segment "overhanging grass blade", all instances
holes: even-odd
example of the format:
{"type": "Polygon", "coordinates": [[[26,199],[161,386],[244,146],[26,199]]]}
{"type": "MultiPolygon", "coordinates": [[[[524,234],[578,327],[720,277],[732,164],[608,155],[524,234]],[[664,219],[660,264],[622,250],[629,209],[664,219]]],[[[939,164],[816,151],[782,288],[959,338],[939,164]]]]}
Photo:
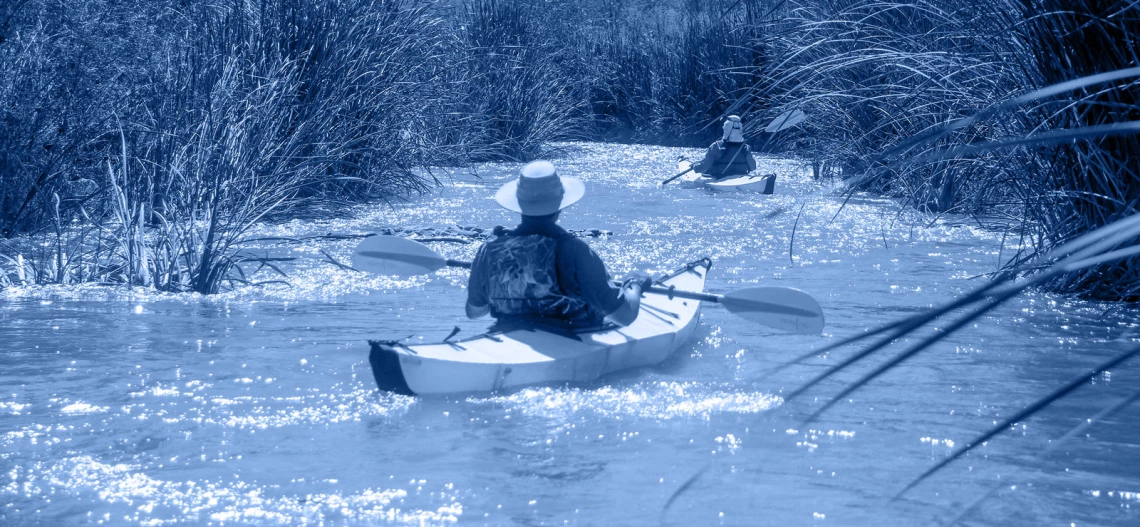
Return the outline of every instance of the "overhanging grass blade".
{"type": "Polygon", "coordinates": [[[1082,433],[1095,424],[1100,421],[1106,419],[1140,399],[1140,390],[1136,390],[1133,394],[1110,406],[1104,409],[1072,429],[1064,435],[1059,438],[1044,451],[1043,455],[1049,454],[1056,450],[1062,444],[1072,438],[1082,433]]]}
{"type": "MultiPolygon", "coordinates": [[[[937,334],[927,338],[915,345],[860,379],[836,396],[805,420],[805,424],[812,421],[837,402],[875,378],[907,359],[941,340],[996,307],[1001,305],[1025,289],[1049,280],[1059,274],[1070,271],[1077,266],[1068,267],[1059,265],[1019,284],[1011,284],[996,291],[987,304],[977,308],[937,334]]],[[[870,347],[813,379],[784,399],[788,400],[801,394],[813,385],[857,360],[885,347],[896,338],[911,332],[918,327],[907,328],[901,326],[892,337],[885,338],[870,347]]],[[[978,291],[986,290],[1005,282],[995,281],[978,291]]],[[[945,308],[934,310],[940,315],[949,311],[945,308]]],[[[931,320],[938,316],[922,316],[931,320]]],[[[974,293],[966,298],[976,297],[974,293]]],[[[959,304],[954,302],[948,305],[959,304]]]]}
{"type": "Polygon", "coordinates": [[[1140,133],[1140,121],[1129,121],[1125,122],[1068,129],[1054,130],[1049,132],[1013,138],[992,141],[934,152],[909,160],[908,164],[918,164],[929,163],[997,149],[1026,145],[1035,145],[1039,146],[1059,144],[1081,139],[1140,133]]]}
{"type": "Polygon", "coordinates": [[[661,524],[665,525],[665,516],[668,510],[678,497],[692,486],[712,465],[708,464],[699,470],[679,486],[670,496],[663,507],[659,520],[661,524]]]}
{"type": "Polygon", "coordinates": [[[785,397],[785,401],[791,400],[838,371],[885,347],[895,340],[912,332],[923,325],[957,309],[982,300],[995,288],[1003,283],[1003,280],[996,280],[981,287],[967,295],[944,306],[891,323],[869,332],[854,336],[805,354],[783,364],[769,374],[779,371],[812,357],[829,352],[840,347],[890,331],[892,333],[872,344],[866,349],[848,358],[807,382],[801,387],[785,397]]]}
{"type": "Polygon", "coordinates": [[[976,308],[946,328],[924,339],[873,370],[856,381],[832,398],[819,409],[802,422],[801,427],[813,421],[838,402],[869,382],[903,362],[947,337],[959,329],[999,306],[1020,292],[1020,290],[1015,289],[993,299],[989,303],[976,308]]]}
{"type": "Polygon", "coordinates": [[[1063,397],[1094,377],[1109,369],[1114,367],[1140,353],[1140,346],[1136,346],[1131,349],[1112,358],[1102,363],[1091,370],[1074,378],[1061,387],[990,429],[923,473],[893,497],[891,501],[896,500],[904,494],[941,469],[976,447],[1002,432],[1015,423],[1019,422],[1033,415],[1053,402],[1063,397]]]}
{"type": "MultiPolygon", "coordinates": [[[[1008,284],[1020,273],[1034,266],[1034,262],[1029,262],[1015,270],[1004,273],[992,281],[961,298],[945,305],[882,327],[870,332],[854,336],[802,355],[780,366],[765,376],[769,376],[790,366],[840,347],[889,331],[890,335],[879,340],[865,349],[813,378],[785,397],[785,402],[797,397],[823,380],[867,356],[882,349],[895,340],[952,311],[982,300],[987,297],[1002,298],[1004,302],[1022,290],[1045,282],[1058,276],[1109,261],[1128,257],[1140,253],[1140,247],[1130,247],[1104,253],[1107,249],[1126,242],[1140,234],[1140,215],[1134,215],[1081,236],[1058,248],[1042,258],[1047,259],[1053,254],[1066,256],[1063,260],[1023,282],[1008,284]]],[[[849,389],[808,418],[809,422],[853,389],[849,389]]],[[[911,355],[895,357],[903,361],[911,355]]],[[[985,311],[997,306],[991,305],[985,311]]],[[[955,330],[963,326],[955,325],[955,330]]],[[[893,361],[887,364],[898,364],[893,361]]]]}
{"type": "Polygon", "coordinates": [[[1052,85],[1004,102],[983,110],[972,116],[951,121],[926,133],[917,135],[876,157],[876,161],[880,161],[889,157],[900,154],[920,145],[934,141],[955,131],[966,127],[980,120],[985,119],[998,113],[1021,105],[1026,103],[1094,85],[1134,77],[1140,76],[1140,67],[1134,67],[1091,75],[1052,85]]]}
{"type": "MultiPolygon", "coordinates": [[[[1127,397],[1103,409],[1099,412],[1081,423],[1062,436],[1055,440],[1042,452],[1041,456],[1046,456],[1055,451],[1070,439],[1082,433],[1099,422],[1108,418],[1139,400],[1140,400],[1140,389],[1127,397]]],[[[1003,487],[1008,484],[1004,482],[1000,482],[974,501],[965,509],[944,526],[951,527],[959,523],[977,509],[979,505],[994,495],[1003,487]]]]}

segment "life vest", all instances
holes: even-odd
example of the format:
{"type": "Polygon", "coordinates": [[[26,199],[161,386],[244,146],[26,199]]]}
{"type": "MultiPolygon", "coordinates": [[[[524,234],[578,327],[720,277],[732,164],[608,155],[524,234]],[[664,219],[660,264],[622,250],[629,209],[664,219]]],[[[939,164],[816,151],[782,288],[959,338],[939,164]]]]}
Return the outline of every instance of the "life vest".
{"type": "Polygon", "coordinates": [[[717,141],[714,146],[719,149],[719,156],[713,161],[711,166],[703,173],[714,178],[719,178],[725,176],[744,175],[749,173],[750,169],[747,156],[751,156],[750,150],[745,143],[732,143],[721,141],[717,141]]]}
{"type": "Polygon", "coordinates": [[[600,319],[582,299],[568,296],[558,282],[556,257],[559,245],[559,238],[537,234],[521,235],[499,231],[503,234],[493,237],[484,244],[477,259],[481,265],[488,265],[488,296],[491,315],[497,319],[508,317],[534,317],[563,320],[575,326],[600,323],[600,319]]]}

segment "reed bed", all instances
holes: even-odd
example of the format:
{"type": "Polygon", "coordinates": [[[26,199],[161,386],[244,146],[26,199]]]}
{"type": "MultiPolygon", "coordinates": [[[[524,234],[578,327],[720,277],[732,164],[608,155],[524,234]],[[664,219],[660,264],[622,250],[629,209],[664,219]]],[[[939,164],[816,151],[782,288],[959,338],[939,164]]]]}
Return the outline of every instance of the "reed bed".
{"type": "MultiPolygon", "coordinates": [[[[77,6],[57,0],[16,0],[0,7],[0,172],[0,285],[86,282],[115,283],[209,294],[234,285],[257,283],[246,271],[278,269],[275,262],[247,251],[245,236],[252,224],[300,215],[325,214],[346,204],[399,198],[438,185],[427,167],[487,160],[529,160],[541,155],[550,142],[571,139],[691,137],[747,91],[758,56],[740,53],[760,28],[718,16],[720,6],[665,5],[648,17],[635,2],[548,2],[533,0],[472,0],[464,3],[399,0],[343,0],[315,3],[296,0],[218,0],[200,3],[86,1],[77,6]],[[718,75],[729,68],[745,74],[718,75]]],[[[716,131],[709,129],[695,141],[705,143],[716,131]]]]}
{"type": "MultiPolygon", "coordinates": [[[[791,40],[805,55],[776,82],[800,82],[787,96],[818,111],[842,111],[850,130],[844,145],[834,143],[855,189],[872,189],[902,197],[919,207],[980,215],[1002,215],[1019,228],[1030,249],[1015,255],[995,277],[968,294],[927,311],[842,340],[782,365],[778,371],[820,354],[856,344],[860,347],[786,396],[788,402],[800,400],[836,374],[878,358],[879,362],[812,410],[803,424],[819,420],[836,404],[1030,288],[1046,288],[1102,299],[1135,302],[1140,284],[1136,279],[1140,217],[1136,213],[1140,123],[1136,106],[1140,71],[1134,43],[1140,35],[1140,8],[1135,3],[1110,1],[1073,3],[1048,0],[1023,0],[963,6],[989,15],[984,22],[1010,39],[971,43],[951,4],[930,1],[859,6],[840,1],[837,17],[821,24],[843,28],[805,47],[808,40],[791,40]],[[877,85],[893,75],[912,78],[897,85],[938,87],[940,94],[878,90],[877,85]],[[813,76],[836,62],[854,82],[826,86],[813,76]],[[951,36],[951,43],[897,53],[911,43],[926,43],[926,35],[951,36]],[[904,23],[879,24],[890,11],[910,12],[904,23]],[[873,48],[844,55],[843,46],[865,46],[869,35],[875,36],[873,48]],[[915,340],[887,358],[880,357],[908,337],[915,340]],[[895,56],[883,62],[875,58],[879,49],[895,56]],[[918,60],[931,51],[940,51],[936,60],[918,60]],[[814,46],[839,48],[840,53],[820,52],[814,46]],[[864,89],[859,80],[882,74],[864,89]],[[960,82],[981,73],[974,86],[960,82]],[[921,69],[944,61],[948,67],[921,69]]],[[[1028,420],[1103,373],[1140,355],[1140,348],[1131,343],[1114,356],[1072,377],[1069,381],[963,444],[897,492],[896,500],[982,444],[1028,420]]],[[[1049,450],[1138,400],[1137,393],[1113,402],[1059,438],[1049,450]]],[[[959,524],[999,490],[996,486],[947,523],[959,524]]]]}
{"type": "Polygon", "coordinates": [[[9,267],[1,267],[8,283],[116,282],[176,291],[217,292],[224,284],[247,283],[242,264],[273,265],[243,250],[243,236],[254,223],[302,211],[310,214],[345,202],[394,197],[426,189],[430,183],[414,172],[417,167],[460,159],[464,144],[454,142],[442,147],[406,140],[412,116],[434,111],[444,114],[437,88],[447,41],[426,29],[441,21],[431,9],[411,2],[355,1],[322,3],[225,1],[180,7],[87,2],[74,18],[58,22],[76,33],[52,33],[36,24],[66,9],[53,1],[28,1],[6,6],[5,26],[17,26],[19,38],[0,47],[0,61],[17,66],[0,90],[7,112],[1,141],[5,143],[0,222],[7,237],[55,225],[54,255],[24,251],[36,241],[12,238],[6,244],[9,267]],[[71,86],[97,86],[77,92],[71,86]]]}
{"type": "MultiPolygon", "coordinates": [[[[35,281],[62,280],[63,258],[20,249],[22,235],[56,232],[56,252],[100,238],[83,229],[118,233],[97,244],[101,258],[121,253],[124,264],[104,262],[95,267],[128,270],[126,274],[82,271],[78,276],[204,292],[217,291],[198,277],[240,274],[240,240],[251,222],[336,210],[345,204],[400,198],[439,184],[425,167],[489,160],[528,160],[544,154],[549,143],[573,138],[703,146],[718,136],[719,121],[728,113],[742,114],[753,147],[797,154],[812,162],[818,175],[843,175],[852,188],[896,196],[922,210],[972,215],[981,222],[1015,230],[1032,249],[1013,256],[1012,267],[1090,230],[1132,215],[1137,195],[1137,76],[1125,75],[1044,93],[1041,88],[1136,67],[1137,5],[1121,0],[1071,3],[1048,0],[861,2],[853,0],[721,0],[710,2],[483,0],[424,2],[405,0],[344,0],[316,3],[293,0],[220,0],[188,4],[88,0],[77,9],[61,0],[15,0],[0,7],[0,150],[0,253],[36,262],[35,281]],[[757,128],[777,114],[794,109],[804,110],[810,119],[776,137],[757,128]],[[160,271],[151,254],[179,254],[160,271]]],[[[1097,298],[1135,300],[1140,286],[1136,263],[1130,259],[1056,278],[1042,286],[1097,298]]],[[[2,283],[12,283],[16,264],[0,259],[2,283]]]]}
{"type": "MultiPolygon", "coordinates": [[[[1040,176],[1051,191],[1048,207],[1033,208],[1030,218],[1041,227],[1044,248],[1054,247],[1089,231],[1127,219],[1136,213],[1140,196],[1140,75],[1136,42],[1140,35],[1140,6],[1130,2],[1101,0],[1074,4],[1053,0],[1022,0],[1023,12],[1027,15],[1022,38],[1031,44],[1036,85],[1052,85],[1115,71],[1126,73],[1114,79],[1080,87],[1063,96],[1048,100],[1034,108],[1035,134],[1039,129],[1068,131],[1062,137],[1089,130],[1100,130],[1096,135],[1060,142],[1043,151],[1040,176]]],[[[1052,289],[1110,299],[1140,301],[1140,261],[1133,257],[1108,262],[1057,278],[1049,284],[1052,289]]],[[[1121,241],[1120,247],[1135,245],[1139,237],[1121,241]]]]}
{"type": "MultiPolygon", "coordinates": [[[[782,6],[772,46],[779,60],[767,71],[771,81],[755,89],[779,108],[799,107],[814,117],[799,128],[800,153],[842,170],[854,190],[868,190],[899,197],[918,209],[972,215],[981,222],[1017,230],[1031,248],[1009,260],[1011,268],[1095,228],[1130,216],[1136,211],[1137,137],[1137,76],[1129,71],[1138,66],[1134,43],[1140,35],[1140,7],[1126,1],[1060,2],[1049,0],[1001,0],[997,2],[958,2],[922,0],[904,2],[792,1],[782,6]]],[[[1135,301],[1140,287],[1134,260],[1124,260],[1054,278],[1041,286],[1100,299],[1135,301]]]]}

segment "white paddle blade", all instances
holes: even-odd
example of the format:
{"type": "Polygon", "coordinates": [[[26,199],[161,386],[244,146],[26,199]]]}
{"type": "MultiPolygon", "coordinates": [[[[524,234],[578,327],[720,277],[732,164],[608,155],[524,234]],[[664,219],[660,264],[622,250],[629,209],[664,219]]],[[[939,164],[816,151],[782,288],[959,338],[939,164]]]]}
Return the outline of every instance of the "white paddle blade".
{"type": "Polygon", "coordinates": [[[367,238],[358,245],[353,253],[352,264],[355,269],[383,275],[410,276],[431,273],[446,266],[446,259],[421,243],[401,237],[384,235],[367,238]]]}
{"type": "Polygon", "coordinates": [[[769,133],[775,133],[793,127],[806,119],[806,114],[802,111],[798,109],[794,109],[783,113],[775,118],[764,130],[769,133]]]}
{"type": "Polygon", "coordinates": [[[817,335],[822,332],[824,325],[824,315],[818,302],[811,295],[795,289],[783,287],[753,287],[730,292],[722,297],[721,302],[729,311],[748,320],[793,333],[817,335]]]}

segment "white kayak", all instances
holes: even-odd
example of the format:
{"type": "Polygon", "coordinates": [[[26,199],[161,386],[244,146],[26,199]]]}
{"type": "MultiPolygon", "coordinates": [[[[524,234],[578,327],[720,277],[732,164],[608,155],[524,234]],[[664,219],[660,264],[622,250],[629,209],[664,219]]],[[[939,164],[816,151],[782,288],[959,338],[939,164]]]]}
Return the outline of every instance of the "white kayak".
{"type": "MultiPolygon", "coordinates": [[[[681,176],[678,181],[681,188],[701,188],[707,183],[715,181],[715,179],[693,171],[689,171],[681,176]]],[[[684,160],[678,161],[678,172],[683,172],[689,170],[691,166],[691,162],[684,160]]]]}
{"type": "MultiPolygon", "coordinates": [[[[490,333],[465,339],[429,344],[406,345],[398,342],[371,341],[370,361],[377,384],[381,389],[404,394],[437,394],[494,391],[541,383],[586,382],[615,371],[659,363],[690,339],[699,321],[700,301],[647,292],[642,298],[640,313],[633,323],[625,327],[615,327],[574,334],[562,334],[535,329],[490,333]]],[[[685,266],[658,281],[662,287],[702,293],[711,261],[704,259],[685,266]]]]}
{"type": "MultiPolygon", "coordinates": [[[[718,179],[694,172],[690,172],[680,177],[680,185],[684,188],[705,188],[717,192],[757,192],[765,194],[773,194],[776,174],[753,174],[727,177],[722,179],[718,179]]],[[[683,160],[678,163],[678,171],[687,170],[692,164],[683,160]]]]}

